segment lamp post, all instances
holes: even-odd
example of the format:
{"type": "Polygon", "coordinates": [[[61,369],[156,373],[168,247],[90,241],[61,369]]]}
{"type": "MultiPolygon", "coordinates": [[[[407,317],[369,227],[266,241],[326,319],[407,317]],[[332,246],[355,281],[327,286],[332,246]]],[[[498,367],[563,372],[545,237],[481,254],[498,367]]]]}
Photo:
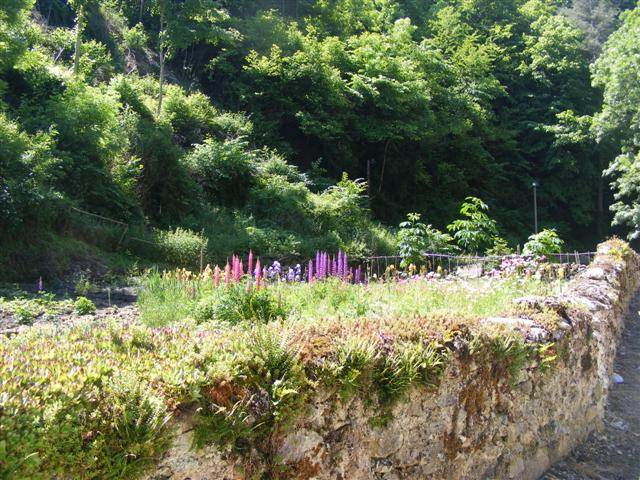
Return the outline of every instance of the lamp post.
{"type": "Polygon", "coordinates": [[[538,182],[534,181],[532,184],[533,189],[534,209],[534,226],[535,234],[539,233],[538,232],[538,224],[537,203],[537,187],[539,186],[538,182]]]}

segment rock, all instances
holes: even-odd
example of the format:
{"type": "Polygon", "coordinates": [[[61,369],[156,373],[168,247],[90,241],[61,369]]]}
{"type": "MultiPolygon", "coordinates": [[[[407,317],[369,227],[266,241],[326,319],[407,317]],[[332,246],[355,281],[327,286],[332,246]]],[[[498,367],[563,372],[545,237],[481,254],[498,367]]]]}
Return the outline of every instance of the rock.
{"type": "Polygon", "coordinates": [[[314,431],[306,429],[299,429],[286,437],[283,442],[278,451],[278,454],[284,463],[293,463],[298,462],[305,458],[306,454],[318,448],[323,442],[323,437],[314,431]]]}
{"type": "Polygon", "coordinates": [[[620,384],[624,383],[624,378],[620,375],[618,373],[614,373],[612,377],[612,381],[616,384],[620,384]]]}

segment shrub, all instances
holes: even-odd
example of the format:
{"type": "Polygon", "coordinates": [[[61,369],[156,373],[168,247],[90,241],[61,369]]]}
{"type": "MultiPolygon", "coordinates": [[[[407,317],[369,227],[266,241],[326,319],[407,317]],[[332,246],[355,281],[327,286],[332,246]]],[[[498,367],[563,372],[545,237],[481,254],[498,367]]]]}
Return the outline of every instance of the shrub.
{"type": "Polygon", "coordinates": [[[444,233],[429,225],[420,222],[421,215],[417,213],[408,213],[407,220],[399,225],[400,229],[397,235],[397,239],[400,255],[402,258],[401,266],[406,268],[409,264],[414,264],[418,265],[424,262],[423,252],[441,253],[451,251],[452,247],[450,243],[452,239],[450,235],[444,233]]]}
{"type": "Polygon", "coordinates": [[[464,218],[456,220],[446,227],[453,233],[454,238],[460,247],[467,253],[479,253],[489,246],[498,233],[495,221],[488,216],[487,212],[489,208],[483,201],[475,197],[467,197],[461,206],[460,213],[464,218]]]}
{"type": "Polygon", "coordinates": [[[78,297],[74,303],[74,311],[81,315],[87,315],[94,314],[96,310],[96,306],[92,301],[85,297],[81,296],[82,297],[78,297]]]}
{"type": "Polygon", "coordinates": [[[178,227],[173,231],[155,230],[153,238],[159,249],[162,261],[173,266],[192,268],[198,266],[201,254],[206,254],[207,248],[207,240],[200,234],[178,227]]]}
{"type": "Polygon", "coordinates": [[[232,324],[236,324],[247,321],[254,321],[258,323],[266,323],[273,320],[286,318],[288,309],[277,301],[274,295],[268,290],[253,290],[249,293],[244,292],[244,285],[216,291],[214,295],[200,300],[194,309],[194,317],[199,321],[217,320],[232,324]]]}
{"type": "Polygon", "coordinates": [[[201,186],[208,200],[213,203],[231,206],[243,206],[256,179],[255,154],[249,150],[246,141],[240,139],[226,140],[222,142],[209,138],[203,144],[197,145],[193,151],[186,157],[184,161],[191,175],[201,186]]]}
{"type": "Polygon", "coordinates": [[[487,256],[504,256],[513,254],[513,250],[508,244],[506,240],[500,237],[496,236],[493,241],[493,246],[486,251],[487,256]]]}
{"type": "Polygon", "coordinates": [[[141,50],[146,46],[149,40],[147,35],[144,29],[144,27],[141,23],[137,23],[137,24],[130,28],[125,28],[123,31],[124,42],[128,48],[141,50]]]}
{"type": "Polygon", "coordinates": [[[526,255],[547,256],[554,253],[560,253],[565,242],[560,238],[554,229],[545,229],[537,234],[530,235],[528,242],[524,245],[523,252],[526,255]]]}

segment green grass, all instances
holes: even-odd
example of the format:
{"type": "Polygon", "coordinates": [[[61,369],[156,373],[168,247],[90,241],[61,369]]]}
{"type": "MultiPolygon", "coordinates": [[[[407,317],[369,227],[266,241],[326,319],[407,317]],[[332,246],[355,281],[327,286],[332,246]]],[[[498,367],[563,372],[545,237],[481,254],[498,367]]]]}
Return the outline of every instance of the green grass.
{"type": "MultiPolygon", "coordinates": [[[[285,284],[270,284],[264,295],[273,299],[279,298],[283,311],[273,316],[291,322],[316,323],[324,321],[359,319],[365,318],[375,320],[446,314],[450,316],[473,317],[484,317],[500,315],[513,310],[512,301],[516,298],[529,295],[549,295],[558,292],[565,282],[559,281],[549,282],[528,278],[506,278],[447,281],[428,281],[422,280],[403,283],[372,283],[368,285],[349,285],[336,280],[317,282],[311,286],[305,283],[285,284]]],[[[196,279],[178,281],[174,278],[164,278],[158,274],[151,274],[143,280],[138,303],[143,321],[149,325],[159,326],[181,321],[190,317],[202,317],[196,313],[199,305],[223,303],[227,297],[225,285],[216,289],[211,279],[203,281],[196,279]]],[[[232,286],[231,290],[241,292],[235,297],[243,297],[245,283],[241,282],[238,287],[232,286]]],[[[213,320],[226,320],[225,315],[211,316],[213,320]]],[[[250,320],[255,317],[247,315],[245,319],[250,320]]]]}

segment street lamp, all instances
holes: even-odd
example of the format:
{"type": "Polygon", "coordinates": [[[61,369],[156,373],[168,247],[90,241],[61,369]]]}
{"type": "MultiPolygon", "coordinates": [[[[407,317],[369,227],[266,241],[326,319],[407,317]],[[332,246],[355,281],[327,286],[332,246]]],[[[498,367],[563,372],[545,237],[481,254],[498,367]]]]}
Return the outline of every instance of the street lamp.
{"type": "Polygon", "coordinates": [[[538,182],[534,181],[532,184],[533,189],[534,207],[534,222],[535,234],[539,233],[538,232],[538,224],[537,203],[537,187],[539,186],[538,182]]]}

